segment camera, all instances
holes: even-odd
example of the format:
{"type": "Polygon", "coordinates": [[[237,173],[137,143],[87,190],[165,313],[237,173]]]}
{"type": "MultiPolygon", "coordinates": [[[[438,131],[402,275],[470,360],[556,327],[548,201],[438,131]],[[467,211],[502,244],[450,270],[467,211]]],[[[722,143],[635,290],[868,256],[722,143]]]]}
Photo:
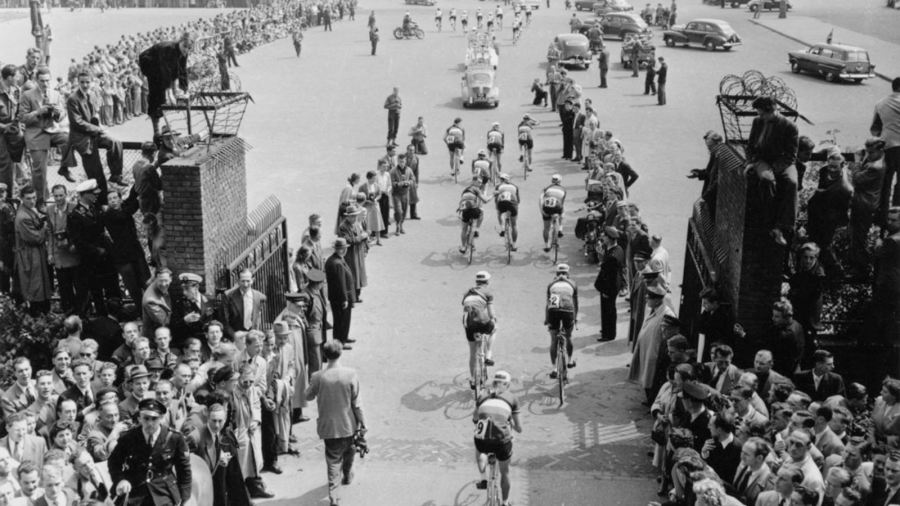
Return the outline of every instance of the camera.
{"type": "Polygon", "coordinates": [[[369,452],[369,448],[366,440],[363,434],[356,432],[353,437],[352,444],[359,455],[360,458],[364,458],[367,453],[369,452]]]}

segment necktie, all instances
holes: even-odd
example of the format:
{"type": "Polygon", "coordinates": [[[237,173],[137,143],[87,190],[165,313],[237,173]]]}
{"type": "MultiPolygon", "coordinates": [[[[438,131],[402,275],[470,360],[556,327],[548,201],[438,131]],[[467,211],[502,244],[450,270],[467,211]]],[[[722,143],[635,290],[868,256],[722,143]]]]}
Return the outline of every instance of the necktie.
{"type": "Polygon", "coordinates": [[[25,389],[25,392],[28,405],[29,406],[34,403],[35,399],[36,400],[35,396],[32,391],[30,386],[25,389]]]}
{"type": "Polygon", "coordinates": [[[155,439],[153,435],[149,435],[147,439],[148,445],[152,448],[154,445],[155,439]]]}
{"type": "Polygon", "coordinates": [[[14,443],[14,457],[16,461],[21,462],[23,461],[22,443],[18,442],[20,443],[14,443]]]}
{"type": "Polygon", "coordinates": [[[741,476],[738,480],[736,484],[736,488],[739,494],[743,494],[746,492],[746,488],[748,484],[749,480],[751,474],[750,469],[745,467],[742,472],[741,476]]]}
{"type": "Polygon", "coordinates": [[[718,388],[718,383],[724,372],[725,371],[719,370],[713,379],[712,384],[711,386],[714,388],[718,388]]]}

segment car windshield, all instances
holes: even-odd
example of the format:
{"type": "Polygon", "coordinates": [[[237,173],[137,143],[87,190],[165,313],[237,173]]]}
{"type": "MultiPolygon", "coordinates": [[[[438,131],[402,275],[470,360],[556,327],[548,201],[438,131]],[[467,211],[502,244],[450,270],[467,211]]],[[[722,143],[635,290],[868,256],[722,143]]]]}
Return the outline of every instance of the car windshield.
{"type": "Polygon", "coordinates": [[[844,60],[850,62],[870,62],[869,57],[867,51],[848,51],[845,56],[844,60]]]}
{"type": "Polygon", "coordinates": [[[491,83],[491,78],[490,74],[478,73],[480,74],[470,74],[469,79],[471,85],[486,85],[491,83]]]}

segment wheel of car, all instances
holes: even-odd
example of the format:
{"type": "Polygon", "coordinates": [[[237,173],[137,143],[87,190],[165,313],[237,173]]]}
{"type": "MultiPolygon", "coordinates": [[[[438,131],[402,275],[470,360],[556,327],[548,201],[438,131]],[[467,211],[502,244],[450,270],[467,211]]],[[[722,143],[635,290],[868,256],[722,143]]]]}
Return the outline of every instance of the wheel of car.
{"type": "Polygon", "coordinates": [[[730,51],[732,48],[732,46],[725,46],[722,48],[726,51],[730,51]]]}
{"type": "Polygon", "coordinates": [[[713,41],[706,41],[704,45],[707,51],[714,51],[715,49],[715,45],[713,41]]]}
{"type": "Polygon", "coordinates": [[[750,8],[751,12],[757,12],[755,11],[759,8],[758,7],[757,5],[751,5],[750,8]]]}
{"type": "Polygon", "coordinates": [[[468,108],[469,106],[468,102],[464,100],[462,104],[463,106],[463,108],[468,108]]]}
{"type": "Polygon", "coordinates": [[[832,82],[832,83],[837,81],[837,76],[835,73],[831,72],[827,72],[825,75],[825,80],[828,82],[832,82]]]}
{"type": "Polygon", "coordinates": [[[675,45],[675,40],[670,37],[666,37],[664,40],[667,47],[674,47],[675,45]]]}
{"type": "Polygon", "coordinates": [[[586,63],[585,65],[584,63],[584,70],[589,70],[590,66],[590,63],[586,63]]]}
{"type": "Polygon", "coordinates": [[[801,72],[801,70],[797,61],[792,61],[791,64],[791,71],[796,74],[802,73],[801,72]]]}
{"type": "Polygon", "coordinates": [[[393,31],[393,35],[394,35],[396,39],[402,39],[403,37],[402,29],[401,28],[397,28],[393,31]]]}
{"type": "Polygon", "coordinates": [[[425,35],[424,31],[420,28],[417,28],[415,33],[417,38],[420,39],[424,39],[425,35]]]}

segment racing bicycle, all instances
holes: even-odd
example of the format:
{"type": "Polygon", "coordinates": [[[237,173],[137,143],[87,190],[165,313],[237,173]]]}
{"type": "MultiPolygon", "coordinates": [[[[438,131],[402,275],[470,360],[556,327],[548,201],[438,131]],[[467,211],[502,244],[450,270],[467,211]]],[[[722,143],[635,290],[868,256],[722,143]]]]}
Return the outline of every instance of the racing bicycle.
{"type": "Polygon", "coordinates": [[[439,31],[439,32],[442,31],[442,18],[438,17],[436,17],[435,20],[435,24],[439,31]]]}
{"type": "Polygon", "coordinates": [[[454,17],[450,17],[449,20],[450,27],[451,27],[453,31],[456,31],[456,18],[454,17]]]}
{"type": "Polygon", "coordinates": [[[505,211],[502,216],[504,220],[504,236],[506,244],[507,253],[508,257],[507,260],[507,264],[511,264],[511,257],[513,250],[513,244],[511,220],[511,215],[509,211],[505,211]]]}
{"type": "Polygon", "coordinates": [[[526,13],[524,26],[527,28],[528,27],[530,27],[532,17],[531,15],[526,13]]]}
{"type": "Polygon", "coordinates": [[[527,180],[527,175],[532,169],[530,168],[531,158],[531,154],[529,150],[526,145],[520,145],[520,160],[522,164],[524,179],[527,180]]]}
{"type": "Polygon", "coordinates": [[[469,227],[467,237],[466,253],[468,257],[468,264],[471,265],[475,248],[475,242],[474,244],[475,234],[475,228],[476,222],[474,219],[473,222],[469,224],[469,227]]]}
{"type": "MultiPolygon", "coordinates": [[[[501,506],[502,502],[502,498],[500,486],[500,478],[499,465],[495,454],[490,452],[487,456],[488,475],[487,486],[487,506],[501,506]]],[[[482,424],[486,423],[485,421],[481,420],[477,423],[482,424]]],[[[476,427],[476,432],[480,429],[485,430],[480,427],[476,427]]]]}
{"type": "Polygon", "coordinates": [[[462,156],[459,148],[457,148],[452,151],[450,156],[451,160],[452,174],[454,178],[454,182],[458,183],[458,177],[460,170],[461,160],[462,156]]]}
{"type": "Polygon", "coordinates": [[[491,164],[491,168],[490,181],[493,186],[496,187],[498,179],[499,173],[502,172],[500,166],[500,161],[501,153],[495,148],[491,148],[489,154],[489,160],[491,164]]]}
{"type": "Polygon", "coordinates": [[[488,383],[488,374],[486,360],[487,343],[489,335],[481,333],[475,333],[474,339],[478,348],[476,356],[475,379],[475,399],[478,400],[485,391],[488,383]]]}
{"type": "Polygon", "coordinates": [[[549,233],[551,241],[550,245],[553,257],[553,263],[556,264],[558,259],[559,242],[560,222],[560,214],[554,213],[551,217],[551,225],[549,233]]]}
{"type": "Polygon", "coordinates": [[[568,382],[568,358],[566,348],[566,333],[565,326],[560,323],[560,328],[557,330],[555,346],[557,347],[556,372],[557,374],[558,388],[560,403],[561,408],[565,401],[565,386],[568,382]]]}

